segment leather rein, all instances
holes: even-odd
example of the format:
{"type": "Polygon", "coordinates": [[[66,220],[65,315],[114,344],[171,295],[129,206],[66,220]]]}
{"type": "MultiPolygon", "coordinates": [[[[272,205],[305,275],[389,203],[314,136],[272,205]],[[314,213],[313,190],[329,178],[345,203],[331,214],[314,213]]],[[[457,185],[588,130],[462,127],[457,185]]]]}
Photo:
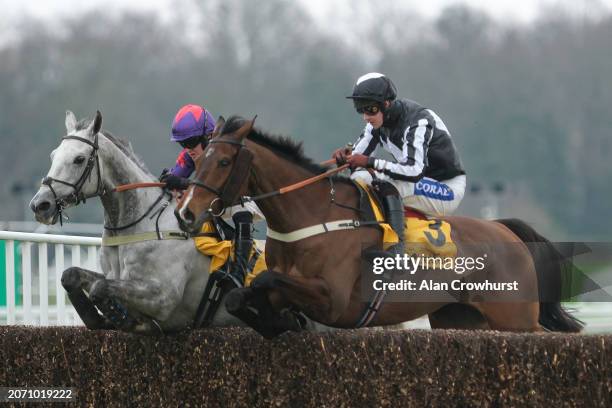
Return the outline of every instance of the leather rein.
{"type": "MultiPolygon", "coordinates": [[[[58,214],[61,226],[63,226],[64,211],[65,207],[69,204],[79,205],[81,203],[85,203],[87,198],[82,191],[85,182],[91,179],[92,171],[95,165],[97,173],[97,179],[95,196],[103,196],[107,194],[107,190],[104,187],[101,176],[98,152],[99,151],[98,134],[96,132],[93,142],[85,138],[77,136],[64,136],[61,140],[75,140],[89,145],[93,148],[87,160],[86,166],[78,180],[74,183],[59,179],[47,176],[42,179],[41,184],[48,186],[53,195],[58,210],[58,214]],[[70,187],[74,190],[71,194],[64,198],[58,198],[57,194],[53,186],[54,182],[66,185],[70,187]]],[[[131,227],[137,224],[150,214],[153,210],[162,200],[165,195],[170,195],[165,189],[147,210],[146,212],[134,221],[122,226],[114,227],[104,225],[104,229],[111,231],[120,231],[131,227]]],[[[160,209],[157,213],[153,214],[151,218],[157,215],[156,224],[156,235],[159,239],[163,239],[164,233],[159,230],[159,219],[168,205],[168,201],[164,201],[160,209]]],[[[158,187],[158,183],[151,183],[158,187]]],[[[186,236],[182,236],[181,239],[186,239],[186,236]]]]}
{"type": "MultiPolygon", "coordinates": [[[[284,194],[307,186],[346,169],[350,165],[346,164],[294,184],[274,191],[251,197],[249,196],[237,197],[241,188],[250,176],[252,170],[251,166],[253,158],[253,154],[246,146],[243,142],[239,142],[228,140],[218,140],[212,139],[209,144],[220,143],[234,145],[238,147],[238,151],[236,154],[235,163],[226,182],[221,190],[206,184],[197,180],[190,181],[190,184],[204,189],[218,196],[210,203],[209,207],[201,217],[205,217],[208,213],[214,216],[221,216],[224,212],[226,208],[235,204],[243,204],[250,201],[252,202],[284,194]],[[213,207],[218,201],[221,205],[221,209],[219,213],[214,213],[213,207]]],[[[330,161],[326,161],[325,164],[329,164],[330,161]]]]}

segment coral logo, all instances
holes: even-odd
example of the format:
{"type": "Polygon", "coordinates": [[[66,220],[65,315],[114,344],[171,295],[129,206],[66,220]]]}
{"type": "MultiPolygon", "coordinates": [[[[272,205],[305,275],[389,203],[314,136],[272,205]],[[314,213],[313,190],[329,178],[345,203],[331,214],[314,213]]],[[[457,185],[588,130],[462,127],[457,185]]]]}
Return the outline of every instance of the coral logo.
{"type": "Polygon", "coordinates": [[[446,185],[435,180],[429,179],[421,179],[415,186],[415,195],[419,196],[423,196],[436,199],[443,201],[452,201],[454,198],[454,194],[452,190],[446,185]]]}

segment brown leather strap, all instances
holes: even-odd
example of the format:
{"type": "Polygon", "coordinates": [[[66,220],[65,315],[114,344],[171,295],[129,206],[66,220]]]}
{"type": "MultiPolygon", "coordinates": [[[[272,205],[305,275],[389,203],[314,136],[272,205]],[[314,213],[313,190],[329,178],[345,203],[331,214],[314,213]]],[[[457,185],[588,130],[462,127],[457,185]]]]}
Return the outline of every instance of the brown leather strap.
{"type": "Polygon", "coordinates": [[[286,187],[281,188],[279,191],[280,194],[284,194],[304,187],[311,184],[321,180],[341,171],[349,167],[349,164],[345,164],[341,166],[305,180],[286,187]]]}
{"type": "Polygon", "coordinates": [[[122,185],[117,186],[113,191],[116,192],[120,192],[141,188],[146,188],[157,187],[161,188],[165,187],[166,183],[160,182],[144,182],[140,183],[134,183],[122,185]]]}
{"type": "Polygon", "coordinates": [[[224,206],[232,205],[248,178],[250,174],[250,169],[253,158],[253,153],[246,148],[240,148],[238,153],[235,159],[233,167],[226,183],[221,193],[220,198],[224,206]]]}

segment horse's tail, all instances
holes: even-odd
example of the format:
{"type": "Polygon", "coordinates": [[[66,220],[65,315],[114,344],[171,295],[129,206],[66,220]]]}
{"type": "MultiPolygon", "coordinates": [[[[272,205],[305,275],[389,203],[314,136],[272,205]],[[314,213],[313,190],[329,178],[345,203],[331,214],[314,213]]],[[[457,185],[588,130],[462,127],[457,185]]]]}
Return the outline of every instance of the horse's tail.
{"type": "MultiPolygon", "coordinates": [[[[536,270],[538,282],[538,290],[540,299],[550,299],[552,293],[555,299],[560,299],[561,295],[564,259],[549,240],[542,236],[526,223],[518,219],[502,219],[496,221],[506,226],[525,243],[537,243],[541,245],[527,245],[531,254],[536,270]]],[[[559,301],[551,302],[540,301],[540,307],[539,322],[542,326],[551,331],[578,332],[583,328],[583,322],[575,318],[563,308],[559,301]]]]}

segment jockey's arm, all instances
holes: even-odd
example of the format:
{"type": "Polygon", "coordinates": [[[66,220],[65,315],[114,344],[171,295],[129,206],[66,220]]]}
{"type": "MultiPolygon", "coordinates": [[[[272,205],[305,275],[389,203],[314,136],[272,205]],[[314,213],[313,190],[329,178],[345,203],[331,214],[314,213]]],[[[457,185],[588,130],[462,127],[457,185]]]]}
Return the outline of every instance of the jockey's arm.
{"type": "Polygon", "coordinates": [[[380,140],[371,133],[372,127],[369,123],[354,144],[350,144],[345,147],[340,148],[334,151],[331,157],[336,160],[337,165],[341,165],[347,162],[347,159],[353,154],[363,154],[368,155],[375,150],[380,140]]]}
{"type": "Polygon", "coordinates": [[[363,154],[367,156],[374,152],[374,151],[380,142],[379,138],[373,135],[372,132],[373,128],[371,124],[367,124],[361,134],[357,140],[353,145],[352,154],[363,154]]]}
{"type": "Polygon", "coordinates": [[[392,161],[381,159],[376,159],[371,162],[371,167],[375,170],[380,172],[396,180],[412,182],[416,182],[422,178],[425,168],[427,140],[428,142],[432,135],[432,126],[426,118],[420,118],[416,124],[411,124],[403,131],[402,147],[401,152],[398,148],[392,149],[389,147],[398,147],[389,142],[383,145],[387,151],[392,154],[396,161],[392,161]]]}

